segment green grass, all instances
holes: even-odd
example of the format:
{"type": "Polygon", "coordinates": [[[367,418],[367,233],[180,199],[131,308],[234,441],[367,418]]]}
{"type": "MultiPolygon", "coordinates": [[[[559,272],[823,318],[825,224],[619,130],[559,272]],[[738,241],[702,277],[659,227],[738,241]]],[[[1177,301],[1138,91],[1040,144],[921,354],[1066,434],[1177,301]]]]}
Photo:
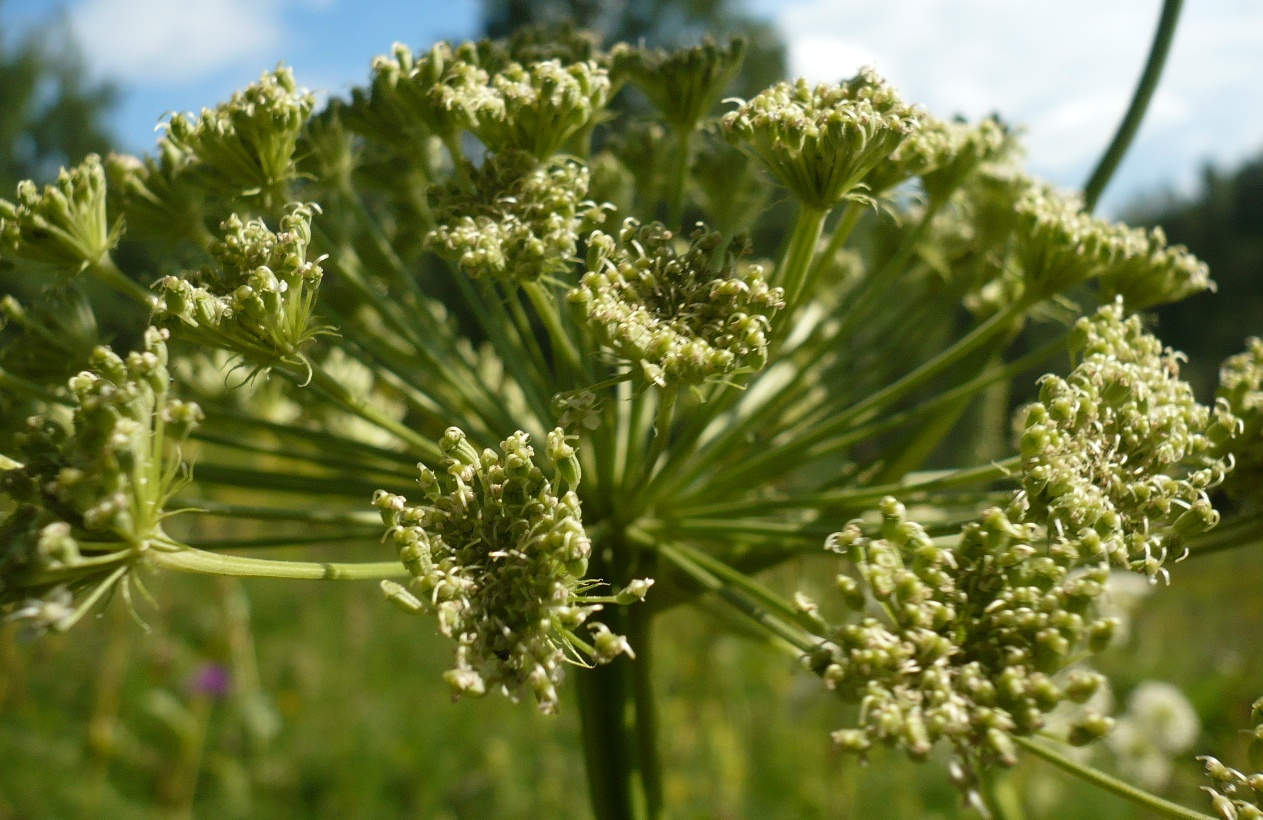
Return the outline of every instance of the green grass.
{"type": "MultiPolygon", "coordinates": [[[[573,686],[556,718],[498,697],[452,703],[441,677],[451,651],[431,620],[409,617],[384,604],[373,584],[243,584],[253,609],[248,632],[224,612],[237,586],[175,576],[154,581],[158,607],[141,610],[152,631],[144,634],[120,603],[73,634],[22,645],[7,628],[0,649],[0,818],[185,817],[187,772],[198,770],[192,816],[221,818],[580,818],[588,813],[573,686]],[[261,688],[213,701],[191,695],[186,683],[200,664],[246,659],[252,632],[261,688]],[[206,718],[205,748],[197,744],[199,708],[206,718]]],[[[851,715],[792,659],[748,638],[721,634],[720,614],[705,607],[671,610],[658,621],[658,669],[666,797],[673,818],[952,817],[964,815],[942,764],[913,765],[896,753],[876,752],[866,767],[835,752],[828,735],[851,715]]],[[[1263,692],[1263,593],[1263,551],[1206,557],[1173,568],[1174,589],[1158,589],[1143,605],[1128,644],[1103,656],[1100,666],[1113,679],[1120,704],[1131,687],[1147,678],[1165,679],[1185,689],[1204,727],[1195,750],[1179,762],[1167,796],[1206,811],[1195,754],[1211,752],[1242,765],[1249,704],[1263,692]]],[[[1139,812],[1032,759],[1006,777],[1025,799],[1028,818],[1141,818],[1139,812]]]]}

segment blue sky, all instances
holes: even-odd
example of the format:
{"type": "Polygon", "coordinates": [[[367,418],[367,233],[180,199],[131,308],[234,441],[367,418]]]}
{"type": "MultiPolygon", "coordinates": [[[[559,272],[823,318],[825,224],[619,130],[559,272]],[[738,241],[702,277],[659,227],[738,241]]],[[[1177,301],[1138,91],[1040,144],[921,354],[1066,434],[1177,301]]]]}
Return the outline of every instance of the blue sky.
{"type": "MultiPolygon", "coordinates": [[[[750,11],[774,21],[787,37],[794,72],[814,80],[836,80],[872,63],[909,97],[942,116],[960,112],[975,118],[994,111],[1026,127],[1031,169],[1066,187],[1078,187],[1111,135],[1139,73],[1160,6],[1159,0],[758,0],[750,0],[750,11]]],[[[367,77],[369,60],[398,40],[419,48],[439,39],[473,37],[478,29],[478,0],[8,0],[0,5],[0,29],[10,35],[61,18],[77,36],[94,73],[118,79],[126,91],[114,127],[129,150],[144,151],[154,142],[153,127],[167,111],[195,111],[218,102],[279,62],[292,66],[302,85],[337,94],[367,77]]],[[[1108,209],[1164,188],[1192,189],[1206,161],[1227,166],[1263,150],[1263,4],[1259,0],[1193,0],[1186,5],[1166,74],[1143,130],[1102,206],[1108,209]]]]}

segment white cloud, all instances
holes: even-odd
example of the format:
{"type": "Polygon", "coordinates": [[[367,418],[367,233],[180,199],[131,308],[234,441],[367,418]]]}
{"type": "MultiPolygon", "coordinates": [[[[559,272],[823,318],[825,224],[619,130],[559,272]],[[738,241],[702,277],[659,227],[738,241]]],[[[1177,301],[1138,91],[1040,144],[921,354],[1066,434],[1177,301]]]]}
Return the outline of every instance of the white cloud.
{"type": "MultiPolygon", "coordinates": [[[[889,0],[883,3],[842,3],[835,0],[799,0],[770,8],[788,39],[793,71],[812,80],[832,81],[852,73],[860,62],[871,62],[906,94],[940,115],[959,113],[976,118],[996,110],[1009,120],[1026,126],[1030,160],[1036,171],[1075,186],[1111,137],[1141,71],[1161,4],[1153,0],[889,0]]],[[[1148,164],[1124,175],[1130,185],[1154,187],[1207,161],[1232,162],[1263,146],[1263,115],[1258,80],[1263,74],[1263,4],[1255,0],[1204,0],[1186,4],[1163,80],[1134,149],[1148,164]],[[1145,141],[1161,144],[1142,150],[1145,141]]]]}
{"type": "Polygon", "coordinates": [[[92,66],[102,75],[144,85],[175,85],[201,79],[221,70],[246,64],[266,65],[273,61],[283,34],[280,3],[275,0],[86,0],[70,9],[70,23],[92,66]]]}

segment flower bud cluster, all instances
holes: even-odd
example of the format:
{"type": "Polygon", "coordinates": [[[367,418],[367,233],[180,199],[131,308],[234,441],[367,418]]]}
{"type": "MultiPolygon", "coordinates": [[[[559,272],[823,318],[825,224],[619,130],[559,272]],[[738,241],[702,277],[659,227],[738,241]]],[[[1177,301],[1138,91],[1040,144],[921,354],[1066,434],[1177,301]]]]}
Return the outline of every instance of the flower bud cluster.
{"type": "Polygon", "coordinates": [[[467,117],[457,102],[466,102],[484,90],[490,76],[480,65],[479,53],[474,45],[467,42],[455,49],[447,42],[440,42],[423,55],[415,56],[409,47],[400,43],[394,44],[391,54],[376,57],[372,62],[370,86],[366,89],[353,89],[349,113],[349,123],[361,132],[404,149],[416,150],[421,139],[432,135],[452,141],[467,123],[467,117]]]}
{"type": "Polygon", "coordinates": [[[103,347],[93,353],[89,369],[69,379],[73,410],[68,419],[54,412],[31,418],[14,459],[22,466],[3,472],[0,485],[17,507],[0,528],[0,606],[28,599],[27,609],[42,601],[29,616],[43,619],[35,628],[60,627],[67,622],[50,617],[51,607],[65,615],[72,595],[97,586],[117,567],[104,554],[119,554],[121,561],[134,560],[162,533],[163,507],[185,478],[177,447],[202,419],[199,406],[170,398],[166,332],[152,327],[145,333],[145,348],[124,358],[103,347]]]}
{"type": "Polygon", "coordinates": [[[919,111],[918,127],[886,158],[877,164],[864,180],[873,195],[880,194],[913,177],[921,177],[927,194],[932,202],[941,202],[960,186],[969,175],[984,163],[994,160],[1010,146],[1009,130],[995,118],[988,118],[975,125],[963,122],[945,121],[919,111]]]}
{"type": "Polygon", "coordinates": [[[1252,719],[1256,725],[1249,733],[1251,737],[1248,748],[1249,763],[1256,771],[1248,775],[1226,766],[1214,757],[1206,756],[1199,758],[1205,765],[1207,775],[1215,785],[1202,787],[1210,795],[1215,813],[1224,820],[1263,820],[1263,697],[1253,704],[1252,719]]]}
{"type": "Polygon", "coordinates": [[[904,103],[895,90],[870,69],[864,69],[859,75],[843,84],[810,86],[805,80],[772,86],[724,117],[722,122],[728,137],[761,162],[771,175],[804,205],[820,209],[832,208],[853,193],[868,172],[879,162],[889,156],[919,124],[913,108],[904,103]]]}
{"type": "Polygon", "coordinates": [[[557,59],[524,65],[512,61],[490,77],[484,85],[470,85],[453,92],[448,101],[449,107],[463,118],[463,127],[475,134],[491,152],[523,151],[544,162],[560,151],[571,137],[598,121],[610,97],[611,85],[607,70],[592,62],[563,64],[557,59]]]}
{"type": "Polygon", "coordinates": [[[1181,246],[1169,247],[1162,229],[1146,230],[1098,219],[1083,211],[1079,198],[1058,192],[1047,185],[1029,181],[1016,203],[1018,252],[1028,289],[1033,296],[1041,297],[1061,292],[1080,282],[1099,277],[1103,294],[1110,299],[1121,295],[1130,310],[1140,310],[1181,299],[1213,287],[1207,266],[1181,246]]]}
{"type": "MultiPolygon", "coordinates": [[[[876,743],[902,748],[912,759],[924,759],[939,739],[954,745],[962,760],[1012,765],[1017,755],[1012,735],[1028,735],[1042,728],[1047,714],[1063,701],[1085,702],[1101,683],[1096,673],[1064,670],[1086,649],[1100,649],[1109,639],[1114,622],[1099,616],[1093,602],[1103,592],[1107,569],[1101,565],[1079,572],[1081,554],[1070,542],[1044,546],[1040,526],[1014,519],[995,507],[964,528],[957,545],[939,544],[906,517],[904,506],[889,496],[881,502],[882,526],[878,537],[865,536],[856,521],[830,538],[826,548],[850,557],[860,576],[840,575],[837,584],[848,607],[864,613],[870,600],[888,616],[886,622],[870,615],[836,629],[807,660],[843,700],[860,703],[859,728],[837,731],[833,738],[844,750],[862,755],[876,743]]],[[[1071,728],[1072,742],[1086,742],[1110,730],[1109,720],[1089,711],[1071,728]]]]}
{"type": "MultiPolygon", "coordinates": [[[[575,632],[601,605],[586,603],[582,593],[593,584],[583,580],[592,546],[583,528],[579,498],[572,489],[561,494],[535,463],[528,435],[518,432],[501,443],[499,453],[489,448],[479,453],[458,428],[450,428],[439,444],[446,457],[440,472],[422,467],[420,481],[425,499],[410,507],[404,497],[380,491],[374,500],[388,528],[385,538],[398,549],[400,559],[414,577],[407,588],[387,582],[383,586],[391,600],[408,610],[436,614],[441,632],[457,643],[455,666],[444,675],[456,696],[480,695],[496,687],[512,698],[529,689],[543,712],[555,711],[558,701],[556,687],[564,673],[563,662],[582,650],[575,632]]],[[[551,435],[545,453],[563,480],[572,486],[578,479],[578,465],[568,438],[560,429],[551,435]]],[[[631,653],[624,640],[593,623],[594,661],[604,663],[620,652],[631,653]]]]}
{"type": "Polygon", "coordinates": [[[1213,409],[1198,404],[1189,385],[1179,379],[1179,356],[1145,331],[1138,316],[1124,318],[1122,302],[1115,302],[1077,323],[1072,344],[1081,361],[1067,378],[1046,375],[1042,381],[1039,401],[1027,408],[1021,438],[1023,491],[1017,502],[1046,524],[1054,541],[1073,541],[1090,556],[1146,573],[1151,579],[1162,573],[1165,559],[1178,554],[1183,539],[1214,527],[1220,516],[1211,504],[1207,492],[1222,482],[1231,465],[1220,454],[1239,424],[1222,402],[1213,409]]]}
{"type": "Polygon", "coordinates": [[[293,154],[300,132],[314,105],[314,95],[297,86],[291,69],[279,68],[273,72],[263,74],[258,82],[234,94],[230,100],[212,109],[203,109],[199,117],[182,114],[173,115],[166,124],[165,141],[194,160],[207,174],[209,183],[233,195],[267,195],[293,177],[293,154]]]}
{"type": "Polygon", "coordinates": [[[523,152],[493,155],[471,174],[473,193],[454,181],[431,190],[430,197],[439,225],[425,238],[428,247],[453,260],[472,278],[486,278],[509,282],[526,282],[568,270],[575,257],[579,238],[604,220],[605,210],[584,198],[589,184],[588,169],[573,161],[543,166],[523,152]]]}
{"type": "Polygon", "coordinates": [[[621,357],[639,365],[646,379],[657,385],[694,384],[761,369],[766,362],[771,317],[784,305],[782,289],[769,287],[758,265],[738,269],[738,260],[749,248],[745,238],[729,240],[699,224],[686,250],[678,251],[675,236],[660,223],[643,225],[629,217],[616,237],[595,231],[589,239],[586,275],[567,297],[597,339],[621,357]]]}
{"type": "Polygon", "coordinates": [[[167,276],[157,284],[161,294],[155,317],[197,343],[229,350],[257,367],[268,367],[280,362],[303,362],[301,347],[324,329],[312,323],[316,294],[323,274],[319,259],[308,259],[312,219],[319,209],[313,205],[297,205],[281,220],[279,232],[273,233],[260,218],[244,221],[235,214],[220,226],[225,234],[211,249],[219,265],[185,277],[167,276]]]}
{"type": "Polygon", "coordinates": [[[1242,500],[1257,503],[1263,501],[1263,424],[1263,339],[1253,338],[1247,341],[1247,351],[1225,359],[1220,371],[1220,384],[1217,395],[1220,400],[1226,402],[1231,411],[1243,423],[1242,432],[1231,448],[1236,465],[1226,484],[1227,491],[1242,500]]]}
{"type": "Polygon", "coordinates": [[[721,47],[708,37],[698,45],[669,51],[641,46],[617,46],[612,54],[615,75],[626,78],[646,95],[668,124],[680,131],[692,131],[700,120],[709,113],[738,72],[744,59],[745,40],[734,37],[721,47]]]}
{"type": "Polygon", "coordinates": [[[101,159],[93,153],[75,168],[61,170],[55,183],[44,187],[42,192],[29,180],[18,183],[15,203],[0,199],[0,259],[12,264],[21,273],[54,280],[73,276],[102,260],[117,243],[123,231],[122,220],[110,224],[106,208],[106,179],[101,159]]]}
{"type": "Polygon", "coordinates": [[[1215,284],[1210,278],[1208,266],[1182,246],[1168,246],[1166,236],[1160,226],[1147,230],[1119,225],[1113,226],[1118,248],[1115,260],[1100,278],[1100,287],[1107,300],[1121,295],[1129,310],[1138,311],[1181,300],[1207,290],[1215,291],[1215,284]]]}

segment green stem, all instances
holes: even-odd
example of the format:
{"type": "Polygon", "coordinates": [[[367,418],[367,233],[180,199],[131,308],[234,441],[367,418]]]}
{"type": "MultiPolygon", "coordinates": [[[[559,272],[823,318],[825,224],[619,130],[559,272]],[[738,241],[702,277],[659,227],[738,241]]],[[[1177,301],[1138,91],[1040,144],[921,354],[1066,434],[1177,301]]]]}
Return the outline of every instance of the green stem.
{"type": "Polygon", "coordinates": [[[829,242],[823,252],[816,257],[807,275],[807,290],[814,291],[815,284],[828,265],[845,245],[863,213],[864,207],[859,201],[851,200],[846,203],[842,215],[832,231],[829,242]]]}
{"type": "MultiPolygon", "coordinates": [[[[597,820],[645,820],[646,802],[638,767],[631,659],[620,655],[609,663],[578,671],[581,726],[586,767],[593,810],[597,820]]],[[[620,539],[610,541],[603,538],[594,547],[588,577],[602,578],[618,589],[630,579],[630,546],[620,539]]],[[[602,621],[615,633],[627,635],[627,610],[623,607],[610,607],[602,613],[602,621]]]]}
{"type": "Polygon", "coordinates": [[[775,283],[783,287],[785,292],[785,307],[781,312],[779,323],[781,339],[787,336],[792,326],[792,319],[800,302],[828,211],[824,209],[810,207],[804,204],[800,209],[782,261],[778,267],[775,283]]]}
{"type": "MultiPolygon", "coordinates": [[[[631,663],[631,678],[635,715],[635,743],[642,788],[644,793],[647,820],[656,820],[663,816],[663,793],[661,763],[658,745],[658,719],[653,680],[653,621],[656,610],[656,601],[651,592],[646,601],[630,606],[627,611],[627,638],[637,656],[631,663]]],[[[653,577],[657,575],[655,553],[646,552],[647,559],[637,569],[637,574],[653,577]]]]}
{"type": "Polygon", "coordinates": [[[649,479],[653,473],[656,465],[669,443],[671,430],[671,424],[678,391],[673,386],[660,390],[658,397],[658,403],[653,426],[653,438],[650,444],[649,451],[643,463],[643,476],[645,480],[649,479]]]}
{"type": "Polygon", "coordinates": [[[1018,736],[1013,739],[1028,751],[1070,774],[1127,800],[1158,815],[1179,820],[1215,820],[1211,816],[1197,812],[1144,791],[1093,768],[1077,762],[1053,750],[1041,742],[1018,736]]]}
{"type": "Polygon", "coordinates": [[[380,515],[371,511],[348,510],[333,510],[325,508],[262,507],[233,504],[202,499],[174,499],[170,505],[172,510],[183,510],[214,516],[266,521],[294,521],[317,524],[359,524],[376,526],[382,524],[380,515]]]}
{"type": "MultiPolygon", "coordinates": [[[[442,462],[442,455],[437,444],[398,421],[382,413],[349,390],[324,371],[313,365],[310,374],[311,384],[318,390],[350,412],[383,429],[413,448],[414,452],[433,466],[442,462]]],[[[299,368],[289,367],[284,372],[290,378],[301,385],[306,374],[299,368]]]]}
{"type": "Polygon", "coordinates": [[[1210,531],[1190,539],[1187,544],[1189,557],[1202,556],[1245,546],[1255,546],[1263,543],[1263,512],[1233,520],[1210,531]]]}
{"type": "MultiPolygon", "coordinates": [[[[984,321],[957,342],[903,376],[815,428],[777,446],[768,447],[759,455],[745,460],[731,470],[715,477],[702,491],[711,496],[726,494],[756,478],[759,483],[764,483],[821,454],[813,451],[817,444],[832,450],[830,439],[845,432],[856,423],[918,389],[957,363],[980,349],[996,335],[1006,330],[1030,306],[1024,301],[1018,301],[984,321]]],[[[695,475],[691,473],[684,478],[691,481],[695,475]]]]}
{"type": "Polygon", "coordinates": [[[147,553],[151,563],[162,568],[195,573],[244,577],[304,580],[376,580],[409,577],[407,569],[397,561],[348,563],[288,561],[237,556],[208,552],[180,545],[172,549],[153,548],[147,553]]]}
{"type": "Polygon", "coordinates": [[[980,795],[991,816],[991,820],[1024,820],[1021,802],[1011,783],[1008,772],[994,768],[978,767],[980,795]]]}
{"type": "Polygon", "coordinates": [[[939,206],[930,203],[914,229],[902,231],[900,242],[892,255],[874,272],[861,280],[862,288],[857,294],[853,294],[849,304],[844,305],[845,313],[835,337],[848,339],[900,274],[904,272],[906,264],[937,214],[939,206]]]}
{"type": "Polygon", "coordinates": [[[402,485],[393,487],[376,482],[368,482],[356,477],[349,477],[343,474],[308,475],[258,470],[232,465],[199,463],[193,470],[193,478],[199,484],[279,492],[298,493],[320,496],[338,496],[366,502],[377,489],[400,489],[402,485]]]}
{"type": "Polygon", "coordinates": [[[576,375],[584,372],[582,360],[573,341],[561,323],[557,305],[551,294],[539,282],[528,282],[523,284],[523,288],[545,327],[555,355],[559,355],[576,375]]]}
{"type": "Polygon", "coordinates": [[[1164,0],[1160,17],[1144,70],[1125,114],[1112,141],[1084,187],[1084,200],[1086,212],[1093,211],[1100,197],[1122,160],[1139,129],[1162,73],[1174,36],[1182,6],[1184,0],[1164,0]]]}
{"type": "Polygon", "coordinates": [[[379,473],[397,480],[407,481],[414,480],[417,476],[416,470],[405,470],[378,466],[353,460],[258,445],[243,439],[216,435],[195,429],[190,438],[199,442],[221,446],[234,450],[341,470],[362,473],[379,473]]]}
{"type": "Polygon", "coordinates": [[[4,388],[6,393],[21,393],[27,395],[28,397],[53,404],[72,405],[72,403],[66,396],[60,395],[51,389],[14,375],[0,368],[0,387],[4,388]]]}
{"type": "Polygon", "coordinates": [[[688,578],[707,591],[712,593],[750,619],[765,631],[775,644],[796,657],[815,648],[815,642],[812,637],[769,611],[766,607],[740,590],[733,587],[692,559],[684,552],[669,544],[658,544],[657,552],[688,578]]]}
{"type": "Polygon", "coordinates": [[[676,154],[673,157],[672,167],[670,173],[670,185],[667,196],[667,226],[671,231],[683,230],[682,222],[689,172],[689,164],[692,136],[694,127],[691,123],[687,128],[683,127],[674,128],[678,143],[676,154]]]}
{"type": "Polygon", "coordinates": [[[795,508],[830,509],[864,507],[888,495],[904,499],[927,492],[992,481],[1008,477],[1020,466],[1020,458],[1014,457],[1004,461],[968,468],[924,474],[913,474],[902,481],[875,486],[851,488],[815,493],[719,503],[679,509],[680,516],[724,517],[795,508]]]}
{"type": "Polygon", "coordinates": [[[227,430],[240,435],[242,428],[249,428],[257,432],[265,432],[283,439],[293,439],[295,444],[318,447],[323,452],[340,452],[353,455],[354,459],[368,459],[373,458],[415,468],[415,458],[406,453],[370,444],[359,440],[336,435],[323,430],[318,430],[267,420],[221,405],[205,404],[202,408],[206,416],[204,428],[223,426],[227,430]]]}
{"type": "Polygon", "coordinates": [[[88,272],[100,281],[136,303],[147,310],[152,310],[156,304],[156,297],[151,291],[122,272],[109,255],[105,255],[99,261],[88,268],[88,272]]]}

